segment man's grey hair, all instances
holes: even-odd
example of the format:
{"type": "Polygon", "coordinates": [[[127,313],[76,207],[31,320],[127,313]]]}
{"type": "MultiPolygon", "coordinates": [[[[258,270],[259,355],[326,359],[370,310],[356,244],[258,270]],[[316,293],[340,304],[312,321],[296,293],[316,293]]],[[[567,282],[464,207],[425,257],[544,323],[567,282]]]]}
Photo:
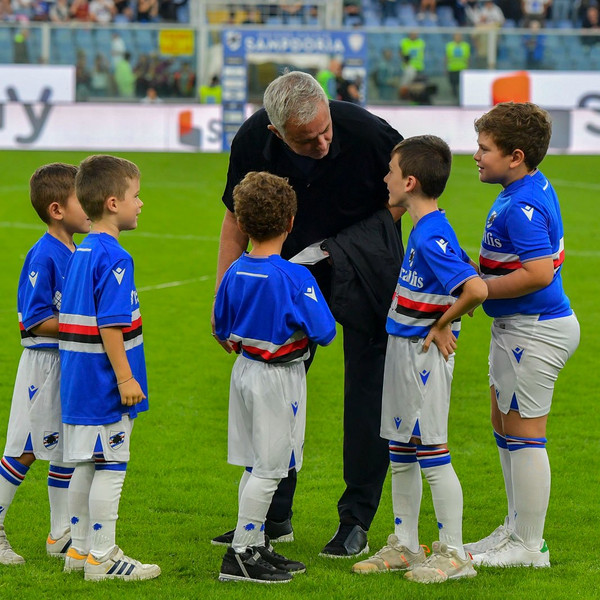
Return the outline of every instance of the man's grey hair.
{"type": "Polygon", "coordinates": [[[316,116],[322,102],[328,103],[327,97],[321,86],[314,77],[306,73],[298,71],[292,71],[281,76],[271,82],[264,93],[263,104],[271,123],[282,135],[285,131],[287,123],[291,121],[299,125],[304,125],[311,122],[316,116]]]}

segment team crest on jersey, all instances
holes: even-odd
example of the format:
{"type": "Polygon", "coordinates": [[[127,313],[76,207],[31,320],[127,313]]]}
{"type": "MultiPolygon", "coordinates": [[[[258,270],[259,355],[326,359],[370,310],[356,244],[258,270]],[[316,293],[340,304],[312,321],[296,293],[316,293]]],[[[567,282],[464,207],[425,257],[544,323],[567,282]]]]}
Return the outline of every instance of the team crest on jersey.
{"type": "Polygon", "coordinates": [[[39,272],[31,271],[29,274],[29,280],[33,288],[34,287],[35,287],[37,281],[38,273],[39,272]]]}
{"type": "Polygon", "coordinates": [[[415,256],[415,249],[413,248],[412,247],[409,256],[409,266],[412,268],[415,256]]]}
{"type": "Polygon", "coordinates": [[[124,269],[120,267],[117,268],[112,270],[112,272],[115,277],[119,286],[121,284],[126,269],[124,269]]]}
{"type": "Polygon", "coordinates": [[[109,443],[110,447],[114,450],[118,450],[123,444],[125,440],[125,431],[114,432],[116,431],[110,431],[109,443]]]}
{"type": "Polygon", "coordinates": [[[497,216],[497,215],[496,211],[493,211],[488,218],[486,225],[486,229],[487,228],[491,227],[497,216]]]}
{"type": "Polygon", "coordinates": [[[44,446],[47,450],[51,450],[55,448],[58,444],[59,440],[59,432],[56,431],[54,432],[45,431],[44,433],[43,442],[44,446]]]}

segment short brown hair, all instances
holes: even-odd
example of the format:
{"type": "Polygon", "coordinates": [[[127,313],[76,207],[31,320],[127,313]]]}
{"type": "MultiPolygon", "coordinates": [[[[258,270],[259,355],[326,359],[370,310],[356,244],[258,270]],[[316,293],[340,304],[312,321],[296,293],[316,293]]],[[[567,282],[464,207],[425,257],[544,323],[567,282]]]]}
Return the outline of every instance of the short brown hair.
{"type": "Polygon", "coordinates": [[[552,122],[549,113],[533,103],[527,102],[523,103],[505,102],[497,105],[474,122],[476,133],[485,133],[491,137],[500,150],[509,155],[518,148],[524,152],[524,162],[528,168],[534,169],[541,163],[547,152],[552,134],[552,122]]]}
{"type": "Polygon", "coordinates": [[[129,181],[140,177],[139,168],[132,162],[125,159],[108,155],[92,155],[83,160],[80,164],[78,173],[75,182],[75,186],[78,198],[84,210],[91,221],[97,221],[102,217],[104,210],[104,203],[111,195],[119,199],[123,199],[129,185],[129,181]]]}
{"type": "Polygon", "coordinates": [[[30,198],[32,205],[43,222],[48,224],[50,220],[48,209],[51,204],[55,202],[64,207],[68,199],[75,190],[75,181],[78,170],[76,166],[63,163],[51,163],[40,167],[33,173],[30,179],[30,198]]]}
{"type": "Polygon", "coordinates": [[[296,214],[297,206],[296,194],[287,179],[265,172],[249,172],[233,190],[234,209],[236,217],[242,229],[250,238],[260,242],[275,238],[286,231],[290,220],[296,214]]]}
{"type": "Polygon", "coordinates": [[[418,180],[423,194],[430,198],[439,198],[444,190],[451,171],[452,156],[451,151],[447,143],[439,137],[431,135],[422,135],[404,139],[392,149],[392,160],[397,157],[398,163],[404,177],[413,176],[418,180]]]}

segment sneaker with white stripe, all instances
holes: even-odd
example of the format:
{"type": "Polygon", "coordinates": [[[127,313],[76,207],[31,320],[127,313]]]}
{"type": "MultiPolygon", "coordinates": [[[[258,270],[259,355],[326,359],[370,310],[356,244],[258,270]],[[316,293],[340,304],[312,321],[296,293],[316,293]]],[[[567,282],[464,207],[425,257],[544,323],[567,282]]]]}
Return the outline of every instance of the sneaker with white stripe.
{"type": "Polygon", "coordinates": [[[507,526],[508,524],[508,517],[506,517],[504,523],[496,528],[492,533],[476,542],[464,544],[464,549],[473,555],[480,554],[485,552],[495,547],[506,540],[510,536],[510,532],[507,526]]]}
{"type": "Polygon", "coordinates": [[[47,555],[52,557],[59,558],[64,558],[66,555],[71,545],[71,535],[69,529],[63,536],[58,539],[55,539],[49,534],[46,541],[46,547],[47,555]]]}
{"type": "Polygon", "coordinates": [[[119,579],[128,581],[152,579],[160,575],[161,571],[159,566],[154,564],[144,564],[125,555],[119,547],[115,546],[108,558],[103,561],[97,561],[90,553],[84,565],[84,578],[88,581],[99,581],[107,579],[119,579]]]}

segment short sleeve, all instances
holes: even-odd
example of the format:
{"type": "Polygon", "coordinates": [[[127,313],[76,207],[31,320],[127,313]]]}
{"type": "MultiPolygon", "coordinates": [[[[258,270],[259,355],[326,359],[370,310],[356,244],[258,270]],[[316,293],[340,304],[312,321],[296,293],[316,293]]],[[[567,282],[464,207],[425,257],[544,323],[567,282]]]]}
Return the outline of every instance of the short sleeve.
{"type": "Polygon", "coordinates": [[[105,272],[100,280],[96,291],[97,313],[98,327],[117,326],[130,326],[132,322],[132,297],[134,289],[133,262],[128,258],[123,258],[112,264],[105,272]]]}
{"type": "Polygon", "coordinates": [[[549,233],[549,222],[547,216],[539,207],[531,205],[524,201],[516,201],[509,209],[506,221],[506,229],[515,250],[521,262],[552,256],[552,248],[549,233]]]}

